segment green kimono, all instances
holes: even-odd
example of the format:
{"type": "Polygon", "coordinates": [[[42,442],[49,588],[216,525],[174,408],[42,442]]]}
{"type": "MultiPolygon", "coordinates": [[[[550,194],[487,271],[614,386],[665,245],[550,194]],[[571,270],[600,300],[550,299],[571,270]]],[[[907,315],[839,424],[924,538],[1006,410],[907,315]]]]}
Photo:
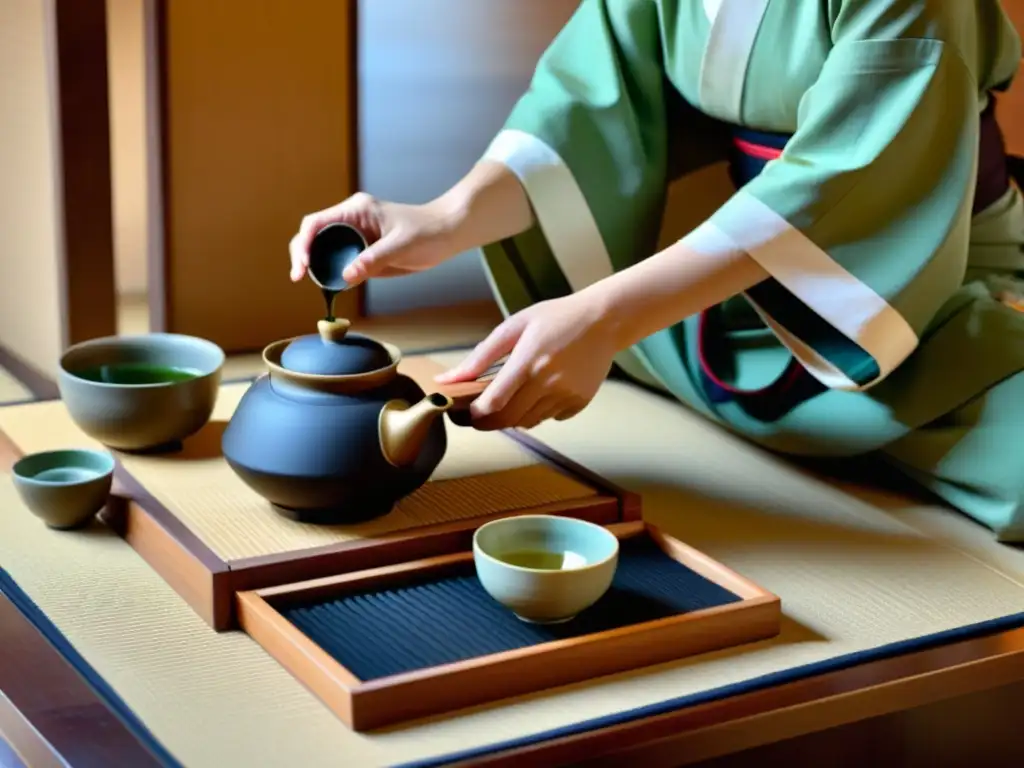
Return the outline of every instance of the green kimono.
{"type": "Polygon", "coordinates": [[[756,390],[794,362],[821,390],[776,419],[757,418],[731,400],[711,398],[701,378],[697,317],[649,337],[618,358],[619,368],[769,449],[796,455],[837,456],[880,454],[906,475],[997,532],[1003,540],[1024,540],[1024,452],[1014,443],[1024,415],[1024,315],[1000,300],[1001,291],[1024,293],[1024,202],[1013,184],[975,211],[982,113],[1014,77],[1021,54],[1020,40],[996,0],[585,0],[542,58],[530,86],[485,154],[516,172],[531,200],[538,225],[526,233],[483,249],[486,269],[504,312],[579,290],[658,251],[669,184],[727,158],[733,126],[787,134],[785,149],[753,178],[721,196],[709,216],[683,238],[692,248],[711,252],[744,251],[773,278],[719,308],[729,317],[728,350],[735,381],[756,390]]]}

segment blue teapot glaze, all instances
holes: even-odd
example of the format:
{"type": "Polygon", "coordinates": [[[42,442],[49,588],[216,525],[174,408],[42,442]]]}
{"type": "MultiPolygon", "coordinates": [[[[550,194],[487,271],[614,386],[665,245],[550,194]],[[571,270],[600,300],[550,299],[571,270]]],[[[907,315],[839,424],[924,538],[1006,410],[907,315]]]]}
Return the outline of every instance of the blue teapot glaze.
{"type": "Polygon", "coordinates": [[[239,477],[285,516],[304,522],[327,524],[352,524],[387,514],[398,501],[424,485],[439,464],[448,446],[444,421],[440,416],[454,404],[450,398],[442,394],[427,395],[415,381],[397,372],[400,352],[366,337],[347,333],[347,321],[320,321],[319,334],[269,344],[263,356],[270,373],[257,380],[243,396],[222,437],[223,456],[239,477]]]}

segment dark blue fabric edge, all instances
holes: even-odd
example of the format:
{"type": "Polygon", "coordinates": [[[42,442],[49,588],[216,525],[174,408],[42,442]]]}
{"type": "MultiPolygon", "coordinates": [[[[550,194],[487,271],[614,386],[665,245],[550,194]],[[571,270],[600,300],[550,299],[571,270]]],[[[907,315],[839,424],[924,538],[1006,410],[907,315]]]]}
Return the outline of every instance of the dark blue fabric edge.
{"type": "Polygon", "coordinates": [[[0,591],[44,637],[49,644],[65,659],[110,710],[152,755],[159,763],[167,768],[184,768],[156,738],[117,693],[81,655],[64,635],[48,618],[39,606],[21,589],[5,569],[0,568],[0,591]]]}
{"type": "Polygon", "coordinates": [[[1024,612],[881,646],[797,667],[694,694],[690,694],[514,739],[412,762],[397,764],[392,768],[431,768],[539,743],[668,713],[742,694],[746,694],[859,665],[1013,629],[1024,627],[1024,612]]]}

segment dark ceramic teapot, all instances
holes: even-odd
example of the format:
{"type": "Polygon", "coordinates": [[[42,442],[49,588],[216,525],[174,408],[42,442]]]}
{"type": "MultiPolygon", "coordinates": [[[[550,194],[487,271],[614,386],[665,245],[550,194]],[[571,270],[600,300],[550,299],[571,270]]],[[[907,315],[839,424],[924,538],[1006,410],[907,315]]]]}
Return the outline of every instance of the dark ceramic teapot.
{"type": "MultiPolygon", "coordinates": [[[[443,414],[457,404],[453,397],[439,392],[428,396],[414,380],[397,372],[401,354],[396,348],[350,332],[346,320],[320,320],[317,334],[271,343],[262,354],[270,373],[257,380],[242,398],[224,433],[222,447],[227,462],[246,484],[291,519],[336,525],[363,521],[388,513],[395,503],[427,482],[448,447],[443,414]]],[[[476,387],[461,387],[455,397],[464,405],[483,388],[483,383],[476,387]]]]}

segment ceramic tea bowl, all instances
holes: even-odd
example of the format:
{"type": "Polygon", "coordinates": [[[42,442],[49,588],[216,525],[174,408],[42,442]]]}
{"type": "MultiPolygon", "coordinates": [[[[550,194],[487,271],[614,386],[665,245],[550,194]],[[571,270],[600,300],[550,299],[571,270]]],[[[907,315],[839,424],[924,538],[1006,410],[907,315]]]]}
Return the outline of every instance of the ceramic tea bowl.
{"type": "Polygon", "coordinates": [[[599,525],[571,518],[541,515],[526,515],[495,520],[482,526],[474,533],[473,552],[477,575],[485,591],[524,621],[545,624],[568,621],[598,601],[610,587],[618,564],[619,542],[612,533],[599,525]]]}
{"type": "Polygon", "coordinates": [[[17,461],[12,470],[14,484],[26,506],[49,527],[64,530],[85,526],[105,506],[111,490],[115,461],[109,453],[89,450],[55,450],[28,455],[17,461]]]}
{"type": "Polygon", "coordinates": [[[61,357],[58,376],[60,394],[74,422],[88,435],[106,446],[117,450],[140,451],[171,445],[199,431],[209,420],[218,394],[225,354],[215,343],[199,338],[176,334],[153,333],[144,335],[98,338],[72,346],[61,357]]]}

